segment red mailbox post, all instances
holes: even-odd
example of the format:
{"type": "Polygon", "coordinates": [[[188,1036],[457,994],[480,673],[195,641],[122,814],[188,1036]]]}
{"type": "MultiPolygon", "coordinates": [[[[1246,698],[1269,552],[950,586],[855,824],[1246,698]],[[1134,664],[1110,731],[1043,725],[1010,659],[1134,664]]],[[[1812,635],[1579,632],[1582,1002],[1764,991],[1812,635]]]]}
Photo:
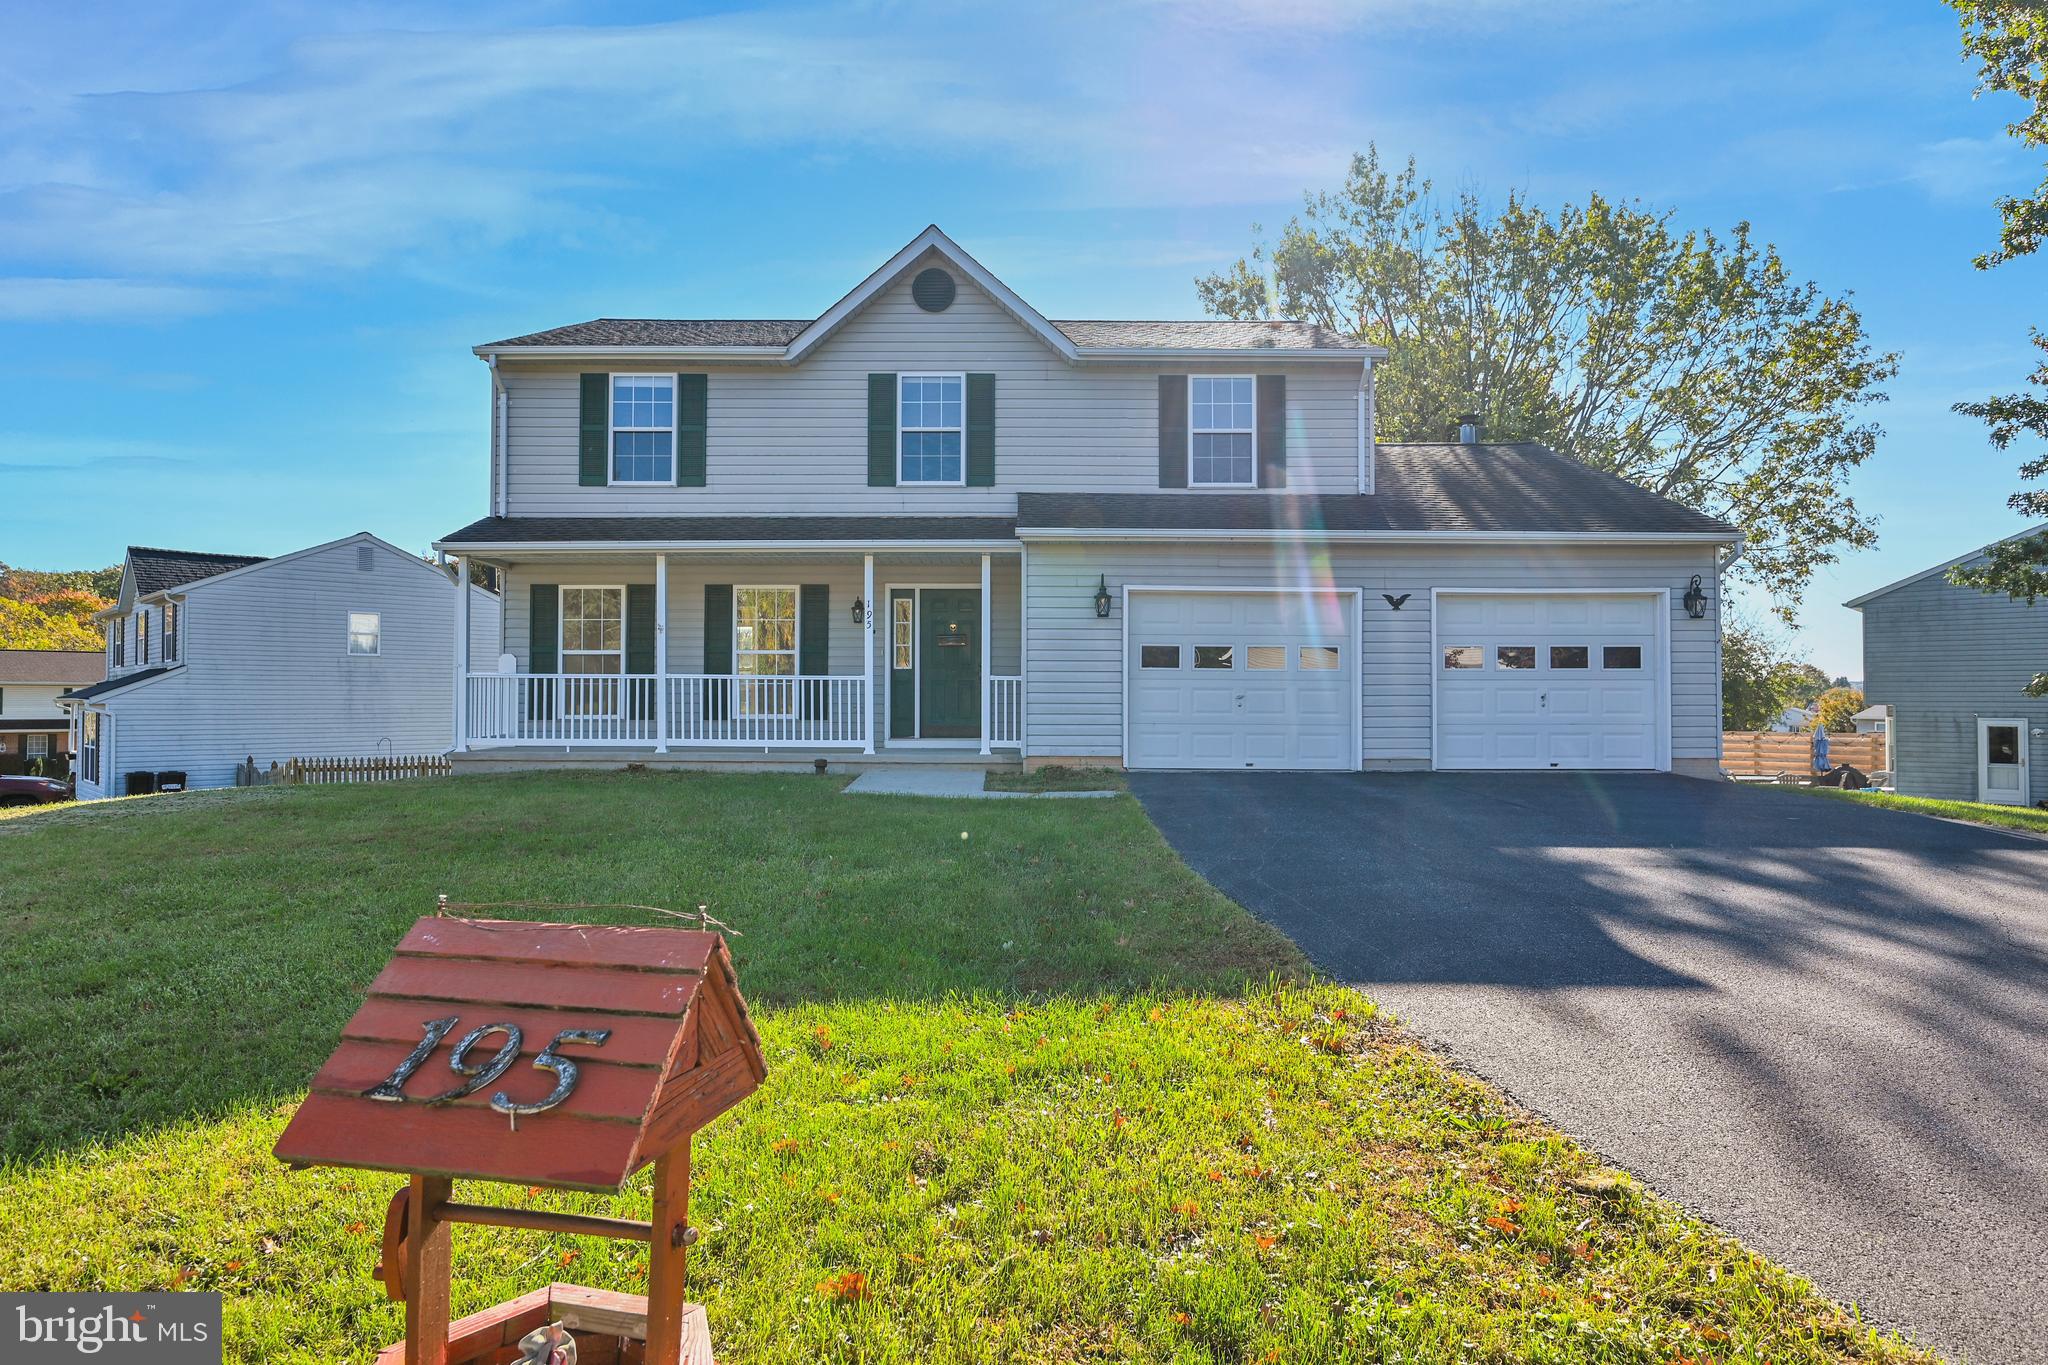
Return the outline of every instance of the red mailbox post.
{"type": "Polygon", "coordinates": [[[766,1075],[763,1054],[720,934],[677,929],[553,924],[427,917],[416,922],[376,980],[274,1150],[292,1166],[331,1165],[407,1173],[411,1180],[390,1202],[379,1274],[392,1298],[406,1302],[406,1339],[382,1352],[379,1364],[447,1365],[518,1360],[520,1336],[558,1320],[576,1337],[580,1365],[609,1361],[711,1365],[710,1335],[701,1306],[684,1303],[691,1135],[757,1089],[766,1075]],[[458,1222],[623,1238],[649,1243],[648,1294],[643,1297],[555,1284],[450,1325],[450,1225],[458,1222]],[[654,1167],[653,1216],[649,1223],[454,1202],[452,1181],[467,1178],[611,1193],[650,1162],[654,1167]]]}

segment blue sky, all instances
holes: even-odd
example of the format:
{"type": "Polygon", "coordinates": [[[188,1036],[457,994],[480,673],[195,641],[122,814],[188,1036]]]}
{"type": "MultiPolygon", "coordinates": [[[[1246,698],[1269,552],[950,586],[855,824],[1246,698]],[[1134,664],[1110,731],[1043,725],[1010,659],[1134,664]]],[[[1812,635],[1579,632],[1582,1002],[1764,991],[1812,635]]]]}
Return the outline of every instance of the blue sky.
{"type": "Polygon", "coordinates": [[[2017,385],[2030,364],[2027,325],[2048,322],[2048,259],[1979,274],[1968,261],[1994,239],[1993,195],[2032,186],[2040,169],[2002,135],[2013,107],[1973,99],[1949,12],[1939,4],[1599,3],[1594,0],[1206,0],[1031,4],[859,3],[767,7],[302,4],[15,4],[0,68],[0,560],[37,567],[101,565],[131,542],[269,554],[365,528],[416,549],[484,510],[488,377],[469,345],[590,315],[811,316],[933,220],[1050,316],[1195,316],[1194,276],[1235,258],[1372,140],[1392,159],[1413,153],[1444,189],[1523,190],[1551,205],[1595,190],[1674,209],[1683,225],[1721,228],[1746,217],[1800,275],[1855,294],[1876,344],[1902,353],[1878,454],[1855,478],[1855,496],[1883,518],[1880,544],[1819,576],[1803,607],[1801,644],[1830,671],[1860,672],[1857,618],[1840,601],[2020,528],[2003,504],[2016,466],[1948,405],[2017,385]]]}

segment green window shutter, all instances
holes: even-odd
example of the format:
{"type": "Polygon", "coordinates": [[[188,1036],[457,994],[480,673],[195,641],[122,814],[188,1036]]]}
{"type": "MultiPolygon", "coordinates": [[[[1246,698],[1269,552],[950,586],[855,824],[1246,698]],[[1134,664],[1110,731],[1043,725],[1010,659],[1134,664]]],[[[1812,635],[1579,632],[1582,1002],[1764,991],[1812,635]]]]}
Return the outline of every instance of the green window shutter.
{"type": "MultiPolygon", "coordinates": [[[[559,608],[559,585],[534,583],[529,588],[529,672],[535,674],[554,674],[558,669],[559,608]]],[[[541,719],[553,716],[553,682],[533,682],[528,705],[532,718],[541,719]]]]}
{"type": "Polygon", "coordinates": [[[1262,488],[1283,488],[1287,485],[1286,462],[1286,379],[1284,375],[1259,375],[1256,379],[1257,437],[1257,485],[1262,488]]]}
{"type": "Polygon", "coordinates": [[[677,374],[676,379],[675,404],[675,482],[678,487],[705,487],[707,478],[708,398],[708,376],[703,374],[677,374]]]}
{"type": "Polygon", "coordinates": [[[877,487],[894,486],[897,481],[897,376],[892,373],[871,373],[868,377],[868,485],[877,487]]]}
{"type": "Polygon", "coordinates": [[[706,583],[704,587],[703,672],[715,678],[705,683],[705,715],[713,719],[722,719],[728,714],[729,686],[715,680],[718,676],[731,674],[733,669],[733,632],[734,590],[732,585],[706,583]]]}
{"type": "Polygon", "coordinates": [[[553,673],[557,671],[559,626],[559,585],[535,583],[530,585],[529,610],[529,671],[533,673],[553,673]]]}
{"type": "Polygon", "coordinates": [[[655,672],[656,629],[655,610],[655,584],[629,584],[626,589],[624,658],[626,673],[648,675],[655,672]]]}
{"type": "Polygon", "coordinates": [[[1159,398],[1158,421],[1159,455],[1159,488],[1184,488],[1188,486],[1189,436],[1188,377],[1183,375],[1161,375],[1158,380],[1159,398]]]}
{"type": "MultiPolygon", "coordinates": [[[[806,584],[799,588],[798,674],[807,677],[822,677],[830,673],[829,645],[831,622],[830,588],[823,584],[806,584]]],[[[798,684],[802,689],[802,714],[809,719],[825,715],[828,709],[827,684],[820,682],[798,684]]]]}
{"type": "Polygon", "coordinates": [[[966,375],[965,410],[966,432],[965,485],[975,487],[992,487],[995,482],[995,375],[970,373],[966,375]]]}
{"type": "Polygon", "coordinates": [[[583,373],[581,377],[578,482],[580,486],[605,486],[608,482],[610,424],[609,419],[610,377],[604,373],[583,373]]]}

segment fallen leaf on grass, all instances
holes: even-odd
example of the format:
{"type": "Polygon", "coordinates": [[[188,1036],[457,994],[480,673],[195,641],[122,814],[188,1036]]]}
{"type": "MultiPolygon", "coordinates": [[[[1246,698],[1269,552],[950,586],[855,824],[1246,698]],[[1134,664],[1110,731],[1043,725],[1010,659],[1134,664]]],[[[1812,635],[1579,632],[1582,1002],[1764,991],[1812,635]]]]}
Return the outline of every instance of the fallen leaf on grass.
{"type": "Polygon", "coordinates": [[[817,1287],[820,1294],[837,1301],[844,1302],[865,1301],[871,1297],[864,1272],[850,1271],[820,1282],[817,1287]]]}

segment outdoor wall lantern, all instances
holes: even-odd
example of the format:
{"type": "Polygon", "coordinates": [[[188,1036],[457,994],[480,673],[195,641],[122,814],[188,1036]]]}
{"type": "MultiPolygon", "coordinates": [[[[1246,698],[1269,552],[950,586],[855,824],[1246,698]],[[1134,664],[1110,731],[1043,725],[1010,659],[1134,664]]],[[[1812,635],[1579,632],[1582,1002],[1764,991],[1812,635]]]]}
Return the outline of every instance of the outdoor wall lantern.
{"type": "Polygon", "coordinates": [[[863,626],[866,622],[866,605],[858,595],[851,605],[851,617],[854,624],[863,626]]]}
{"type": "Polygon", "coordinates": [[[1096,616],[1100,618],[1106,618],[1110,613],[1112,599],[1106,584],[1106,575],[1100,575],[1098,588],[1093,598],[1094,607],[1096,616]]]}
{"type": "Polygon", "coordinates": [[[1688,589],[1683,596],[1683,604],[1689,616],[1694,619],[1701,619],[1706,615],[1707,599],[1702,586],[1700,575],[1692,575],[1688,589]]]}

